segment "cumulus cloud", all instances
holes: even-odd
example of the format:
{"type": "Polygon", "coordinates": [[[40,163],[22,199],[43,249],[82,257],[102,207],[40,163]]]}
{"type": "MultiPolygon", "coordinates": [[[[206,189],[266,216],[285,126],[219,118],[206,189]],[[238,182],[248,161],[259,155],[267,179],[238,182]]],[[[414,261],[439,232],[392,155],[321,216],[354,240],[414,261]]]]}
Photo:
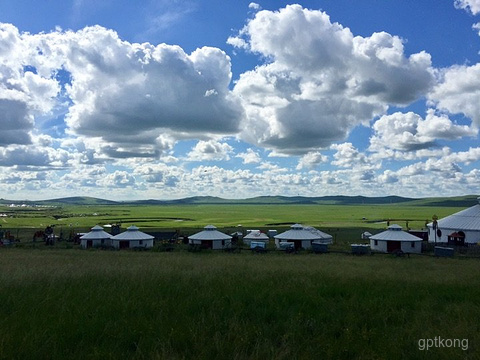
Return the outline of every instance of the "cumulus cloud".
{"type": "Polygon", "coordinates": [[[49,147],[42,147],[19,145],[13,145],[6,147],[0,147],[0,166],[10,167],[25,168],[34,167],[32,168],[53,167],[60,168],[65,167],[70,159],[70,154],[66,151],[62,149],[56,149],[49,147]]]}
{"type": "Polygon", "coordinates": [[[335,144],[330,147],[337,152],[334,155],[334,161],[332,161],[332,165],[347,168],[351,168],[355,167],[357,168],[361,168],[369,163],[369,162],[365,154],[360,153],[353,145],[353,144],[348,142],[341,144],[335,144]]]}
{"type": "Polygon", "coordinates": [[[236,157],[244,159],[243,160],[243,164],[250,164],[259,163],[261,162],[261,158],[257,152],[250,148],[248,148],[246,152],[237,154],[236,157]]]}
{"type": "Polygon", "coordinates": [[[328,161],[328,157],[319,152],[311,152],[301,157],[296,168],[297,170],[314,168],[320,164],[325,163],[328,161]]]}
{"type": "Polygon", "coordinates": [[[457,140],[466,137],[472,137],[477,135],[478,130],[469,126],[456,124],[449,119],[446,115],[436,115],[433,109],[429,109],[424,120],[419,114],[411,112],[405,113],[397,112],[393,114],[383,116],[373,124],[373,128],[375,133],[370,140],[370,151],[383,152],[385,148],[403,151],[412,151],[426,149],[436,145],[436,139],[457,140]]]}
{"type": "Polygon", "coordinates": [[[378,178],[380,182],[388,184],[392,184],[398,182],[399,180],[399,178],[393,171],[389,170],[385,170],[383,174],[381,174],[378,178]]]}
{"type": "Polygon", "coordinates": [[[28,43],[25,39],[29,35],[21,35],[14,25],[0,23],[0,122],[2,129],[0,133],[0,146],[6,146],[10,144],[31,144],[31,132],[34,128],[35,123],[34,119],[35,115],[44,115],[50,112],[55,104],[55,99],[61,88],[55,79],[51,78],[50,74],[44,77],[36,73],[34,68],[30,67],[25,55],[30,51],[28,43]]]}
{"type": "MultiPolygon", "coordinates": [[[[68,75],[69,80],[64,87],[64,93],[70,103],[65,119],[68,133],[73,136],[96,137],[102,140],[105,146],[104,152],[112,157],[127,157],[131,156],[156,157],[178,139],[207,137],[211,134],[233,134],[237,132],[243,113],[242,106],[228,88],[231,80],[231,69],[230,58],[219,48],[203,47],[187,55],[179,46],[162,44],[158,45],[130,43],[121,39],[115,31],[94,25],[78,31],[56,31],[46,34],[24,35],[20,42],[28,45],[29,51],[28,63],[40,74],[49,74],[62,71],[68,75]]],[[[45,79],[29,72],[24,78],[32,92],[44,94],[42,99],[32,98],[31,103],[21,102],[44,112],[48,110],[39,106],[45,98],[59,90],[56,78],[45,79]]],[[[25,116],[25,128],[30,129],[32,120],[25,116]]],[[[29,114],[24,110],[18,117],[29,114]]]]}
{"type": "Polygon", "coordinates": [[[428,96],[429,98],[438,108],[450,113],[459,113],[464,114],[471,119],[478,128],[480,124],[480,62],[472,66],[455,66],[445,69],[441,72],[439,81],[428,96]]]}
{"type": "Polygon", "coordinates": [[[285,153],[301,154],[327,147],[333,142],[344,139],[352,128],[361,123],[365,124],[375,117],[384,113],[390,104],[405,105],[424,95],[433,83],[430,55],[424,52],[405,56],[402,39],[384,32],[373,34],[369,37],[354,36],[350,30],[337,23],[332,23],[328,15],[320,11],[304,9],[299,5],[290,5],[278,11],[259,11],[235,37],[230,38],[229,43],[234,46],[247,49],[264,57],[268,63],[241,75],[233,91],[242,98],[247,114],[247,119],[241,135],[244,140],[285,153]]]}
{"type": "Polygon", "coordinates": [[[472,29],[476,31],[478,31],[479,37],[480,35],[480,22],[478,23],[474,23],[476,24],[472,25],[472,29]]]}
{"type": "Polygon", "coordinates": [[[169,187],[175,187],[181,180],[185,172],[181,168],[174,166],[168,166],[165,164],[153,164],[147,163],[136,167],[134,173],[143,177],[147,183],[169,187]]]}
{"type": "Polygon", "coordinates": [[[454,5],[457,9],[462,9],[470,12],[471,14],[476,15],[480,13],[480,0],[455,0],[454,5]]]}
{"type": "Polygon", "coordinates": [[[233,147],[226,143],[222,143],[214,140],[210,140],[208,141],[199,141],[194,147],[187,155],[188,160],[195,161],[214,160],[218,161],[223,160],[230,160],[230,155],[233,151],[233,147]]]}
{"type": "Polygon", "coordinates": [[[136,180],[134,176],[126,171],[120,171],[118,170],[109,174],[97,181],[97,184],[103,187],[110,188],[122,188],[131,187],[136,184],[136,180]]]}

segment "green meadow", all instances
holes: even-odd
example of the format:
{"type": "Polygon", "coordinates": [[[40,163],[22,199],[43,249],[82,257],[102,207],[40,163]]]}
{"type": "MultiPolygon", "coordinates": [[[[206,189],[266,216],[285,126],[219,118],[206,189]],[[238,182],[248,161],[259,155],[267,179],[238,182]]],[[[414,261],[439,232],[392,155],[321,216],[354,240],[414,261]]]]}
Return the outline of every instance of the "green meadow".
{"type": "Polygon", "coordinates": [[[397,204],[379,205],[311,205],[298,204],[288,205],[255,205],[235,204],[221,205],[207,204],[203,205],[137,205],[91,205],[87,206],[69,205],[47,208],[10,208],[6,206],[0,206],[0,212],[10,215],[0,219],[3,229],[24,229],[19,232],[19,237],[29,241],[34,230],[42,230],[48,225],[55,225],[57,234],[62,231],[66,234],[72,231],[85,231],[97,224],[101,225],[121,223],[123,228],[133,224],[146,231],[150,230],[175,229],[188,234],[202,228],[209,223],[219,228],[231,230],[236,229],[275,229],[282,230],[294,223],[300,223],[333,232],[339,229],[353,230],[357,233],[367,230],[377,230],[384,229],[388,221],[406,227],[407,220],[410,228],[419,229],[424,228],[427,221],[431,221],[433,215],[444,217],[464,208],[458,207],[440,207],[397,204]]]}
{"type": "Polygon", "coordinates": [[[356,257],[344,254],[307,254],[295,255],[273,252],[267,254],[175,251],[171,253],[66,249],[38,249],[0,248],[0,358],[7,359],[280,359],[477,359],[479,351],[480,285],[478,260],[465,258],[446,259],[423,256],[400,258],[384,255],[356,257]],[[458,347],[419,349],[420,340],[436,338],[461,339],[468,349],[458,347]]]}
{"type": "Polygon", "coordinates": [[[456,358],[477,359],[479,351],[480,284],[478,259],[461,256],[451,259],[435,258],[429,254],[399,258],[381,254],[359,257],[335,251],[348,250],[350,242],[359,242],[361,231],[382,231],[388,222],[419,229],[434,215],[443,217],[463,209],[459,207],[418,206],[405,204],[371,205],[242,205],[203,204],[199,205],[68,205],[40,208],[0,207],[2,230],[9,230],[21,241],[13,247],[0,247],[0,359],[273,359],[449,359],[456,358]],[[162,252],[161,244],[146,252],[128,251],[82,250],[76,245],[63,241],[51,247],[31,242],[33,232],[54,224],[56,234],[85,231],[96,224],[121,223],[123,229],[134,223],[144,231],[178,230],[187,235],[197,231],[207,224],[213,224],[223,231],[254,229],[286,229],[295,222],[317,227],[334,235],[333,253],[317,255],[304,251],[296,255],[273,251],[263,254],[204,251],[192,253],[177,243],[173,252],[162,252]],[[468,349],[457,347],[440,347],[421,350],[420,345],[439,337],[468,343],[468,349]]]}

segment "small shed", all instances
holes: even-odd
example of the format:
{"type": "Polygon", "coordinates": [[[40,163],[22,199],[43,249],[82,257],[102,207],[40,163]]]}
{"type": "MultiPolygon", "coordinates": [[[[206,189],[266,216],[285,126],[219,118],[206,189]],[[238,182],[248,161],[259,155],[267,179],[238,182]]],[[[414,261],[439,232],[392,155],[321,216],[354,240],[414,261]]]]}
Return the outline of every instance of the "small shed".
{"type": "Polygon", "coordinates": [[[394,224],[387,228],[387,230],[370,237],[370,246],[372,250],[387,253],[393,253],[398,251],[402,251],[405,253],[421,253],[422,247],[422,239],[407,232],[403,231],[401,226],[394,224]]]}
{"type": "Polygon", "coordinates": [[[244,235],[243,241],[246,245],[250,246],[251,242],[263,242],[265,245],[269,243],[269,236],[259,230],[255,230],[248,233],[245,237],[244,235]]]}
{"type": "Polygon", "coordinates": [[[361,239],[364,240],[369,240],[372,235],[370,232],[366,231],[361,234],[361,239]]]}
{"type": "Polygon", "coordinates": [[[209,249],[218,250],[227,248],[231,246],[231,241],[232,237],[217,230],[217,228],[213,225],[206,225],[203,231],[199,232],[188,237],[189,239],[189,243],[193,245],[199,245],[209,249]]]}
{"type": "Polygon", "coordinates": [[[103,246],[111,246],[111,241],[112,235],[104,231],[103,227],[97,225],[92,228],[90,232],[87,233],[80,236],[80,244],[83,249],[92,248],[103,246]]]}
{"type": "Polygon", "coordinates": [[[277,248],[280,248],[280,242],[288,242],[293,243],[296,249],[311,249],[313,240],[317,243],[332,244],[332,236],[312,227],[305,227],[300,224],[295,224],[291,226],[291,229],[284,232],[280,234],[274,236],[275,240],[275,244],[277,248]]]}
{"type": "Polygon", "coordinates": [[[153,244],[154,236],[145,233],[140,231],[138,227],[133,225],[128,227],[126,231],[114,236],[111,238],[113,247],[117,249],[132,248],[152,248],[153,244]]]}

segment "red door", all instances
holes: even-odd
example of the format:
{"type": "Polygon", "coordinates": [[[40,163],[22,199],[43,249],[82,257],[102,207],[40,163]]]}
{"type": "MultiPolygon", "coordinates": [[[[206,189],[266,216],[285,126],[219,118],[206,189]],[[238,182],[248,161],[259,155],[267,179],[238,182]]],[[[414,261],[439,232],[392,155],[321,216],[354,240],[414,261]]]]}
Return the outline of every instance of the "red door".
{"type": "Polygon", "coordinates": [[[398,250],[401,250],[401,242],[399,241],[387,241],[387,252],[390,253],[394,252],[398,250]]]}

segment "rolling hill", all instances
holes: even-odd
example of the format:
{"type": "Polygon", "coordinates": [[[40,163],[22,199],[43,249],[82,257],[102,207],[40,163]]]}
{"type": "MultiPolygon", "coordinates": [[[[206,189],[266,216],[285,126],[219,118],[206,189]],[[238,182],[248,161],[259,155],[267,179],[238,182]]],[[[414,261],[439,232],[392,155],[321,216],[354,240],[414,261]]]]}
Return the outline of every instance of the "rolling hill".
{"type": "Polygon", "coordinates": [[[295,196],[291,197],[283,196],[263,196],[244,199],[227,199],[210,196],[198,196],[172,200],[155,200],[155,199],[131,201],[115,201],[102,199],[91,197],[69,197],[37,201],[16,201],[0,199],[0,204],[6,205],[15,204],[21,204],[47,206],[58,206],[73,205],[84,206],[115,205],[189,205],[220,204],[225,205],[229,204],[236,205],[246,204],[257,205],[283,205],[302,204],[306,205],[310,204],[315,205],[388,205],[399,204],[419,206],[466,207],[474,205],[478,202],[476,195],[471,195],[455,197],[436,197],[419,199],[396,196],[375,197],[355,196],[342,196],[337,196],[309,197],[295,196]]]}

